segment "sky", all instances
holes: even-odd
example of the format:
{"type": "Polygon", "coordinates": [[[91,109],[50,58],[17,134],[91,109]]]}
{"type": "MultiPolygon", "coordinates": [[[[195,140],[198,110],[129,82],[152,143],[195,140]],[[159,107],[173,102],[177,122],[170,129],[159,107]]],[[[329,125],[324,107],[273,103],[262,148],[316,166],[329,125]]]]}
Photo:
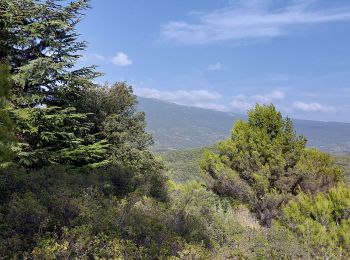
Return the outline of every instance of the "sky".
{"type": "Polygon", "coordinates": [[[88,47],[79,62],[81,66],[95,64],[104,75],[96,80],[98,83],[124,81],[133,86],[134,92],[139,96],[156,98],[179,104],[239,113],[244,113],[256,104],[266,104],[273,103],[285,115],[295,118],[329,121],[350,122],[350,0],[166,0],[91,0],[91,7],[77,29],[82,39],[88,41],[88,47]]]}

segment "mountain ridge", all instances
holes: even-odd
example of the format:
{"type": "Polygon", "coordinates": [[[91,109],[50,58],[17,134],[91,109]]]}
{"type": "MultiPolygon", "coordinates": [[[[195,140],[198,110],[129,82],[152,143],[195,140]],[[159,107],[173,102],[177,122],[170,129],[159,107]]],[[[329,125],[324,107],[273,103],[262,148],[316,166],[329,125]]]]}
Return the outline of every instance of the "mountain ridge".
{"type": "MultiPolygon", "coordinates": [[[[245,120],[247,116],[239,113],[231,112],[225,112],[209,109],[181,105],[153,98],[138,97],[138,109],[146,113],[147,129],[154,137],[155,143],[152,148],[155,151],[181,150],[209,146],[215,144],[216,142],[229,136],[231,128],[236,120],[241,119],[245,120]]],[[[309,147],[314,147],[327,152],[343,154],[350,153],[350,123],[328,121],[317,121],[301,119],[292,119],[297,133],[307,137],[309,147]]]]}

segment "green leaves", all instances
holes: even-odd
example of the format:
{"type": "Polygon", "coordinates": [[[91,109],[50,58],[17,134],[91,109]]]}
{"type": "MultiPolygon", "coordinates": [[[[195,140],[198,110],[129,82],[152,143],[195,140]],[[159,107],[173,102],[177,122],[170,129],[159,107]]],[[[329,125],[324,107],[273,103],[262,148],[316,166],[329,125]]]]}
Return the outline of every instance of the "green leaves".
{"type": "Polygon", "coordinates": [[[79,166],[94,164],[105,160],[105,155],[109,146],[106,140],[99,140],[92,130],[94,125],[89,120],[89,115],[76,112],[76,109],[71,107],[64,108],[56,107],[50,107],[46,108],[33,108],[17,109],[13,111],[15,115],[18,128],[17,130],[23,141],[18,146],[19,150],[17,159],[20,164],[24,164],[29,168],[37,168],[52,163],[61,163],[79,166]]]}
{"type": "Polygon", "coordinates": [[[74,105],[84,89],[92,85],[92,79],[100,74],[94,71],[95,66],[73,69],[76,61],[80,56],[80,52],[86,47],[85,42],[78,41],[78,35],[75,30],[76,25],[82,16],[81,11],[88,7],[87,1],[74,1],[64,4],[60,1],[17,0],[2,2],[6,15],[1,17],[1,23],[4,27],[4,50],[11,66],[13,86],[13,95],[11,99],[10,112],[16,123],[16,134],[20,141],[13,149],[17,155],[16,161],[28,169],[39,168],[49,164],[62,163],[76,166],[93,165],[106,165],[106,153],[109,146],[104,138],[96,131],[96,127],[92,120],[91,111],[81,112],[76,109],[74,105]]]}
{"type": "Polygon", "coordinates": [[[81,89],[93,84],[91,80],[102,74],[97,72],[94,66],[79,68],[74,68],[77,60],[86,46],[85,42],[79,41],[75,27],[82,17],[82,11],[89,7],[86,1],[74,1],[64,4],[58,0],[50,1],[26,0],[4,1],[2,3],[5,14],[1,16],[1,25],[3,26],[2,49],[10,64],[14,83],[12,103],[17,107],[33,107],[39,104],[72,106],[81,89]],[[63,99],[58,96],[61,88],[71,93],[63,99]]]}
{"type": "Polygon", "coordinates": [[[290,118],[283,119],[281,115],[272,104],[263,106],[258,105],[249,112],[247,123],[241,120],[237,122],[232,130],[230,138],[219,143],[217,147],[220,152],[216,153],[205,151],[201,165],[202,170],[207,176],[207,185],[220,195],[229,196],[244,203],[248,203],[255,211],[262,224],[270,225],[272,220],[280,215],[280,207],[292,197],[301,191],[313,194],[328,190],[341,180],[343,171],[336,167],[328,155],[315,150],[305,149],[305,139],[295,133],[290,118]]]}
{"type": "Polygon", "coordinates": [[[320,193],[313,197],[311,197],[304,193],[300,194],[296,199],[289,202],[283,209],[284,214],[281,223],[297,233],[304,238],[304,242],[313,248],[317,254],[323,257],[331,257],[338,258],[342,256],[346,257],[350,257],[350,240],[348,235],[350,231],[350,186],[343,184],[339,184],[328,191],[330,192],[320,193]]]}
{"type": "Polygon", "coordinates": [[[0,108],[4,108],[7,103],[7,100],[9,97],[11,85],[10,70],[8,65],[4,64],[0,64],[0,108]]]}
{"type": "Polygon", "coordinates": [[[13,0],[3,5],[7,15],[1,16],[5,39],[0,40],[6,44],[4,50],[11,66],[12,77],[14,86],[9,110],[16,124],[15,131],[19,141],[12,149],[15,154],[14,160],[28,172],[47,166],[59,164],[77,168],[94,168],[119,166],[131,169],[128,173],[133,187],[137,186],[141,192],[166,201],[165,179],[162,173],[163,165],[147,149],[152,142],[152,137],[145,132],[145,114],[136,111],[136,99],[131,87],[124,83],[117,83],[110,86],[97,86],[92,80],[101,74],[95,71],[95,66],[76,68],[76,63],[87,43],[78,40],[79,35],[76,31],[76,26],[82,18],[82,13],[88,6],[88,1],[82,0],[71,1],[51,0],[47,1],[31,0],[13,0]]]}
{"type": "Polygon", "coordinates": [[[13,123],[10,117],[7,109],[9,105],[8,99],[10,95],[11,81],[10,77],[9,68],[6,64],[0,64],[0,168],[10,161],[11,155],[10,149],[12,144],[14,143],[15,139],[13,132],[13,123]]]}

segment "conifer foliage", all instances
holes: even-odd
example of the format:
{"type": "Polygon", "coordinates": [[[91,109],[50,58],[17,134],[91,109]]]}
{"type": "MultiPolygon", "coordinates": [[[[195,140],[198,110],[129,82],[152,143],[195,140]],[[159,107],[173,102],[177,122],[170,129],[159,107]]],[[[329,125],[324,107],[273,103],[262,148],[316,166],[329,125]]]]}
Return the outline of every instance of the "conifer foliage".
{"type": "MultiPolygon", "coordinates": [[[[78,34],[75,27],[83,17],[82,12],[89,7],[88,1],[82,0],[66,3],[62,1],[51,1],[21,0],[9,1],[5,0],[2,4],[3,10],[2,22],[6,27],[6,39],[2,39],[2,45],[7,52],[13,81],[10,112],[16,124],[16,133],[19,142],[15,149],[18,163],[30,170],[55,163],[64,163],[79,167],[84,166],[96,167],[106,165],[114,161],[123,161],[131,153],[137,154],[140,150],[144,150],[151,141],[151,137],[144,132],[144,116],[135,110],[136,100],[130,87],[122,83],[117,86],[107,87],[101,87],[94,84],[92,80],[101,74],[95,71],[95,66],[75,68],[76,62],[87,44],[78,40],[78,34]],[[123,153],[120,145],[124,141],[124,148],[123,153]],[[106,149],[116,151],[111,153],[106,149]]],[[[150,161],[154,159],[147,153],[150,161]]]]}
{"type": "Polygon", "coordinates": [[[63,1],[45,1],[23,0],[10,1],[4,0],[2,4],[2,22],[6,27],[6,37],[2,39],[2,45],[7,54],[13,81],[11,101],[12,107],[10,111],[17,127],[16,132],[19,141],[16,150],[17,162],[29,169],[41,167],[53,163],[63,162],[79,166],[98,163],[104,160],[103,155],[107,146],[105,141],[96,138],[96,133],[92,130],[93,125],[89,120],[89,113],[79,113],[73,104],[79,97],[82,90],[92,84],[91,80],[100,74],[94,71],[94,67],[87,67],[73,70],[76,61],[87,44],[80,42],[75,27],[82,17],[81,12],[88,7],[87,1],[75,1],[63,6],[63,1]]]}
{"type": "Polygon", "coordinates": [[[207,150],[204,154],[202,161],[202,168],[207,177],[209,186],[217,193],[249,204],[254,210],[263,225],[271,226],[271,221],[279,215],[281,206],[301,191],[312,194],[322,191],[327,191],[337,183],[342,177],[342,170],[334,164],[329,155],[315,150],[305,148],[306,141],[303,137],[296,135],[290,118],[284,119],[273,105],[258,105],[248,113],[248,122],[238,121],[233,128],[229,139],[223,141],[218,144],[218,154],[207,150]]]}
{"type": "MultiPolygon", "coordinates": [[[[106,222],[101,230],[83,214],[90,214],[93,219],[103,216],[102,204],[106,204],[105,208],[109,215],[122,198],[132,197],[130,204],[135,203],[143,196],[147,196],[156,203],[168,200],[162,163],[147,150],[152,141],[151,136],[145,132],[145,115],[136,110],[137,101],[130,86],[125,83],[117,83],[110,86],[100,86],[93,83],[93,79],[101,74],[93,66],[80,68],[76,68],[76,63],[87,44],[79,41],[76,26],[83,17],[83,11],[88,8],[88,1],[82,0],[73,1],[49,0],[1,0],[1,40],[0,143],[0,162],[3,167],[0,168],[0,258],[7,257],[21,258],[34,257],[38,253],[35,248],[42,248],[40,243],[47,238],[62,240],[66,237],[67,229],[73,228],[83,235],[86,225],[94,226],[89,236],[94,237],[92,233],[97,232],[104,238],[105,224],[117,216],[114,212],[112,217],[105,215],[106,222]]],[[[120,237],[114,240],[124,242],[125,234],[121,235],[113,224],[111,233],[120,237]]],[[[83,257],[72,249],[65,258],[83,257]]],[[[130,251],[137,247],[131,242],[130,251]]],[[[38,257],[52,258],[52,254],[38,257]]],[[[51,248],[47,245],[43,250],[51,248]]]]}
{"type": "Polygon", "coordinates": [[[85,67],[77,69],[73,68],[87,44],[78,40],[78,34],[75,28],[82,18],[82,11],[89,7],[86,0],[73,1],[64,6],[64,1],[51,1],[18,0],[12,1],[5,0],[6,6],[6,16],[4,17],[9,33],[8,38],[5,44],[9,50],[10,63],[12,70],[14,85],[14,91],[15,95],[13,101],[17,107],[33,107],[39,104],[47,104],[45,105],[57,104],[69,106],[72,99],[76,99],[80,89],[90,84],[92,79],[101,74],[94,70],[94,67],[85,67]],[[66,94],[65,99],[59,97],[64,93],[66,94]]]}
{"type": "Polygon", "coordinates": [[[10,77],[8,65],[4,62],[0,66],[0,166],[5,163],[9,162],[10,158],[11,151],[11,146],[15,140],[13,133],[13,123],[8,113],[7,108],[9,104],[8,99],[10,95],[11,80],[10,77]]]}

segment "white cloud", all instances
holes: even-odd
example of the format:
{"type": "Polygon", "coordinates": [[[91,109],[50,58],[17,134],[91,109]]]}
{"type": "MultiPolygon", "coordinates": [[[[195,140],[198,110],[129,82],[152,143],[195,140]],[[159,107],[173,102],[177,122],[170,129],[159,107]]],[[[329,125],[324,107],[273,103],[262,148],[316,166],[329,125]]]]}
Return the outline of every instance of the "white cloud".
{"type": "Polygon", "coordinates": [[[262,104],[274,103],[284,113],[293,114],[299,111],[306,112],[311,112],[324,114],[341,113],[349,111],[350,106],[331,106],[322,104],[315,102],[305,102],[297,101],[290,104],[289,105],[284,102],[286,95],[282,90],[275,90],[264,94],[246,95],[237,95],[232,97],[228,103],[227,98],[223,95],[217,92],[203,89],[191,90],[178,90],[170,91],[144,87],[143,83],[141,84],[134,84],[134,93],[138,96],[158,99],[182,105],[201,108],[210,109],[227,112],[245,112],[248,110],[253,108],[257,103],[262,104]]]}
{"type": "Polygon", "coordinates": [[[138,86],[135,90],[136,94],[140,96],[160,99],[163,100],[174,102],[174,101],[179,102],[184,101],[182,102],[191,101],[210,101],[217,100],[221,98],[221,94],[214,92],[210,92],[206,90],[194,90],[188,91],[184,90],[170,91],[162,91],[157,89],[151,88],[140,88],[138,86]]]}
{"type": "Polygon", "coordinates": [[[165,39],[184,44],[204,44],[208,43],[251,38],[275,37],[287,34],[291,26],[313,24],[349,20],[350,18],[350,9],[339,9],[309,10],[313,1],[293,1],[295,4],[286,4],[283,8],[275,9],[270,8],[269,1],[245,0],[247,1],[236,1],[230,6],[223,9],[205,13],[206,12],[194,13],[190,14],[192,21],[171,21],[161,27],[161,34],[165,39]]]}
{"type": "Polygon", "coordinates": [[[112,62],[113,64],[117,66],[127,66],[132,64],[133,62],[133,61],[129,59],[128,55],[122,52],[119,52],[113,57],[112,62]]]}
{"type": "Polygon", "coordinates": [[[209,109],[214,110],[226,112],[229,112],[230,110],[226,105],[220,104],[213,102],[208,102],[206,103],[194,103],[194,105],[193,106],[201,108],[209,109]]]}
{"type": "Polygon", "coordinates": [[[298,101],[293,103],[293,108],[296,110],[298,110],[306,112],[316,112],[329,113],[333,113],[337,111],[338,110],[336,107],[325,105],[315,102],[305,103],[307,102],[305,102],[298,101]]]}
{"type": "Polygon", "coordinates": [[[237,109],[241,111],[245,111],[249,109],[253,106],[253,104],[248,102],[247,98],[243,95],[236,95],[238,96],[234,96],[230,104],[230,105],[233,109],[237,109]]]}
{"type": "Polygon", "coordinates": [[[269,103],[275,100],[279,100],[284,99],[285,95],[284,92],[276,90],[277,91],[272,91],[271,93],[265,94],[260,94],[251,96],[251,99],[259,103],[269,103]]]}
{"type": "Polygon", "coordinates": [[[224,69],[223,65],[219,62],[216,62],[216,63],[208,65],[208,68],[207,69],[211,71],[215,71],[224,69]]]}
{"type": "Polygon", "coordinates": [[[190,106],[198,107],[217,110],[222,111],[238,111],[245,111],[253,107],[256,103],[260,103],[265,104],[284,99],[285,95],[283,91],[276,90],[269,93],[249,96],[241,95],[234,96],[231,101],[229,105],[225,105],[225,100],[223,96],[219,93],[206,90],[190,90],[162,91],[157,89],[151,88],[139,87],[135,87],[135,94],[139,96],[158,99],[183,105],[190,106]]]}
{"type": "Polygon", "coordinates": [[[223,111],[228,111],[228,107],[222,104],[217,103],[222,97],[222,95],[216,92],[211,92],[207,90],[191,90],[163,91],[153,88],[135,87],[135,94],[142,97],[154,98],[171,102],[178,104],[183,105],[198,107],[223,111]]]}
{"type": "Polygon", "coordinates": [[[272,91],[272,92],[264,94],[259,94],[248,96],[242,95],[238,95],[233,97],[231,102],[230,105],[233,109],[237,109],[243,111],[245,111],[255,106],[256,103],[263,104],[265,104],[272,103],[285,98],[285,93],[281,91],[277,90],[272,91]]]}

